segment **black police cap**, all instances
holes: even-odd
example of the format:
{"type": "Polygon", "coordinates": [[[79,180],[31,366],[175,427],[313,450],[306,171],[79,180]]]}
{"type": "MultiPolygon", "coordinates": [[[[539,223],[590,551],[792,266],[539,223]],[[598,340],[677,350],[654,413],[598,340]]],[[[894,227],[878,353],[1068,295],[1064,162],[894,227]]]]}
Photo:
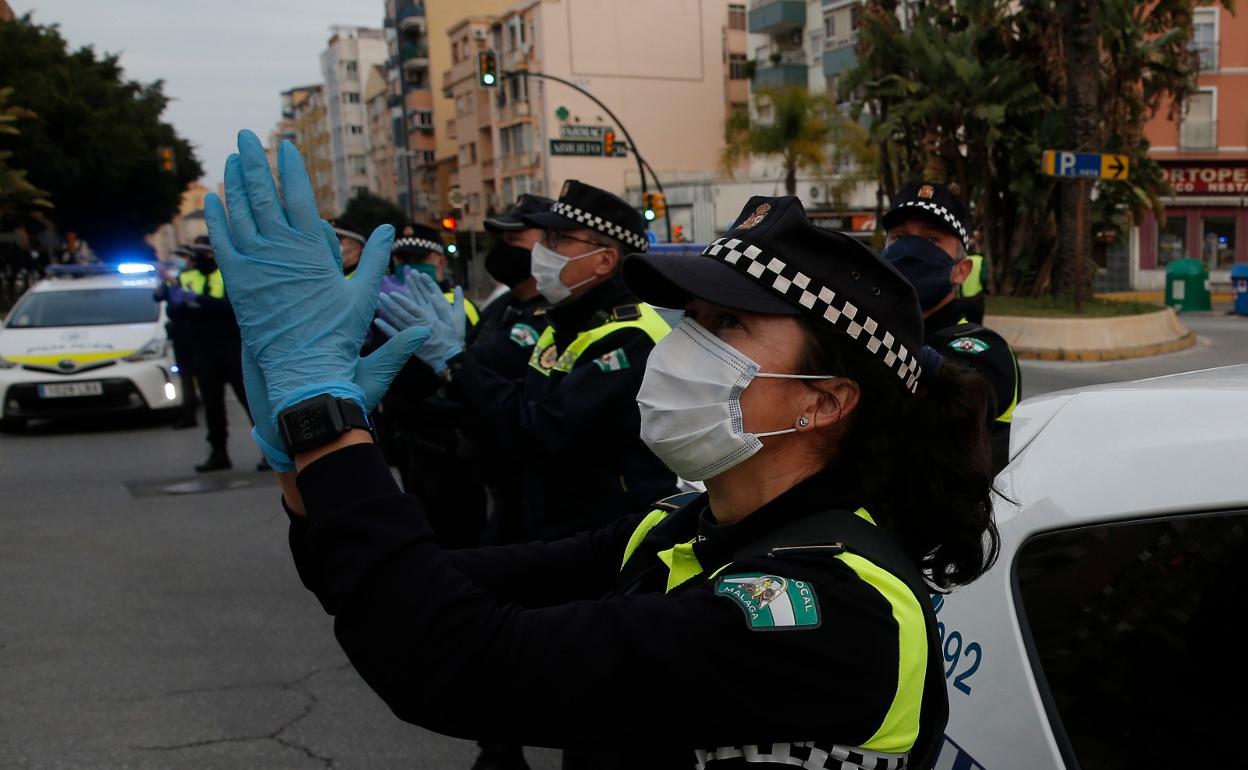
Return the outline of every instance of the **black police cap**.
{"type": "Polygon", "coordinates": [[[367,237],[360,231],[364,229],[354,222],[345,218],[341,218],[332,222],[332,227],[339,238],[346,238],[357,242],[362,246],[366,244],[367,237]]]}
{"type": "Polygon", "coordinates": [[[925,182],[912,182],[903,187],[894,198],[894,206],[882,217],[882,225],[887,230],[908,219],[923,219],[959,237],[965,249],[969,251],[971,247],[969,242],[970,212],[966,206],[945,184],[925,182]]]}
{"type": "Polygon", "coordinates": [[[640,252],[648,250],[644,221],[640,212],[618,196],[604,190],[573,180],[566,180],[558,200],[552,204],[550,211],[523,216],[523,222],[530,227],[554,230],[568,230],[588,228],[613,238],[640,252]]]}
{"type": "Polygon", "coordinates": [[[827,325],[855,341],[898,377],[900,387],[915,393],[922,370],[918,359],[923,343],[923,319],[915,292],[907,280],[866,246],[848,235],[812,225],[797,197],[752,197],[725,237],[714,240],[700,255],[632,255],[624,263],[623,274],[628,287],[642,300],[664,307],[683,307],[692,296],[723,306],[757,313],[806,317],[827,325]]]}
{"type": "Polygon", "coordinates": [[[422,224],[414,223],[406,227],[403,236],[395,240],[392,246],[392,255],[420,258],[426,257],[431,253],[443,254],[445,250],[441,235],[438,231],[431,227],[422,224]]]}
{"type": "Polygon", "coordinates": [[[507,212],[500,216],[485,220],[484,226],[487,231],[496,233],[529,229],[533,225],[526,224],[523,219],[525,216],[549,212],[555,201],[545,197],[526,193],[519,196],[514,206],[507,212]]]}

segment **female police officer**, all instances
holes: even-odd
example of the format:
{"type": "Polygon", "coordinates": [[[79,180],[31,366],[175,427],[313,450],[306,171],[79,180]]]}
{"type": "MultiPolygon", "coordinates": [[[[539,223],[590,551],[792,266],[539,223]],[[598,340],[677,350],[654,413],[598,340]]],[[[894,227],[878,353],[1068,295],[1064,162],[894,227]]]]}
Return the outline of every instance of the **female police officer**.
{"type": "MultiPolygon", "coordinates": [[[[258,392],[257,439],[283,475],[283,496],[292,516],[291,543],[302,579],[336,618],[334,631],[358,671],[400,718],[455,736],[567,748],[580,766],[670,768],[778,765],[823,768],[926,767],[938,745],[947,707],[929,603],[918,572],[940,588],[974,580],[995,557],[983,383],[975,375],[921,351],[922,322],[914,292],[895,271],[849,238],[812,227],[795,198],[753,198],[729,233],[698,257],[632,257],[625,275],[642,299],[686,308],[686,320],[654,349],[639,398],[644,439],[682,477],[705,480],[709,492],[565,541],[446,553],[438,548],[416,499],[400,493],[368,431],[364,411],[394,372],[357,359],[393,234],[388,227],[373,233],[354,282],[342,279],[297,152],[288,142],[278,151],[285,201],[278,200],[260,141],[245,131],[225,171],[229,219],[215,196],[207,205],[208,220],[247,343],[248,387],[258,392]]],[[[414,326],[390,343],[410,351],[428,333],[414,326]]]]}

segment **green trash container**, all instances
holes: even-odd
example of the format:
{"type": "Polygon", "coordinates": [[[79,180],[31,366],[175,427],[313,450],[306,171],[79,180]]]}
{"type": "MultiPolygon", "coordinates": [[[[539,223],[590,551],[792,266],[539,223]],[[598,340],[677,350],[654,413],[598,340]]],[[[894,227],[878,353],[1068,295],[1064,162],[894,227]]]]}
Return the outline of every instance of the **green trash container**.
{"type": "Polygon", "coordinates": [[[1209,278],[1207,270],[1202,260],[1196,259],[1182,259],[1171,262],[1166,269],[1165,304],[1179,312],[1193,312],[1208,311],[1212,310],[1209,278]]]}

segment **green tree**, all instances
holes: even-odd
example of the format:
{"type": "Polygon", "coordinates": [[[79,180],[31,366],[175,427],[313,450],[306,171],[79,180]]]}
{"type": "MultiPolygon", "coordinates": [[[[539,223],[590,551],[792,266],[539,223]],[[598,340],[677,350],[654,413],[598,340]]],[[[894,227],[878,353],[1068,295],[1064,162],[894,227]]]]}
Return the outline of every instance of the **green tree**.
{"type": "MultiPolygon", "coordinates": [[[[837,111],[831,99],[799,87],[773,88],[767,87],[756,90],[756,116],[751,116],[749,109],[741,108],[730,113],[725,123],[725,148],[722,155],[723,168],[732,174],[741,163],[753,157],[779,157],[783,169],[785,189],[788,195],[796,195],[798,171],[809,170],[823,175],[829,163],[829,145],[836,142],[837,156],[853,152],[855,147],[865,146],[859,128],[837,111]]],[[[845,167],[853,165],[846,158],[838,158],[845,167]]]]}
{"type": "Polygon", "coordinates": [[[56,209],[51,216],[62,230],[74,229],[91,241],[98,253],[142,243],[142,237],[177,214],[185,187],[203,174],[191,145],[160,119],[168,102],[161,81],[146,84],[125,80],[116,55],[98,56],[90,46],[71,52],[55,25],[35,25],[29,14],[14,22],[0,24],[0,82],[13,89],[13,100],[37,114],[10,143],[15,163],[28,171],[30,184],[48,191],[56,209]],[[174,148],[175,171],[162,172],[157,155],[161,146],[174,148]]]}
{"type": "Polygon", "coordinates": [[[404,213],[394,202],[368,192],[362,192],[349,201],[339,218],[338,222],[368,237],[375,228],[383,224],[390,224],[400,231],[407,222],[407,218],[404,213]]]}
{"type": "MultiPolygon", "coordinates": [[[[26,178],[27,174],[25,170],[12,167],[7,163],[14,153],[7,150],[0,150],[0,216],[34,206],[50,208],[52,204],[46,199],[47,193],[31,184],[26,178]]],[[[17,124],[19,119],[32,119],[37,116],[30,110],[8,103],[13,90],[11,87],[0,88],[0,134],[12,136],[20,136],[20,130],[17,124]]]]}
{"type": "Polygon", "coordinates": [[[1068,3],[1060,0],[940,0],[907,7],[908,25],[898,22],[898,0],[867,0],[856,68],[842,77],[842,87],[855,95],[855,108],[872,116],[872,136],[879,145],[880,208],[904,182],[922,177],[947,181],[970,202],[984,252],[990,259],[994,291],[1039,295],[1056,286],[1067,288],[1074,244],[1074,194],[1040,173],[1041,151],[1052,147],[1126,153],[1132,162],[1131,181],[1100,184],[1096,203],[1088,208],[1089,231],[1120,230],[1150,207],[1160,211],[1159,198],[1168,191],[1158,165],[1148,157],[1143,125],[1167,105],[1179,105],[1194,86],[1195,60],[1189,48],[1192,12],[1201,0],[1080,0],[1068,3]]]}

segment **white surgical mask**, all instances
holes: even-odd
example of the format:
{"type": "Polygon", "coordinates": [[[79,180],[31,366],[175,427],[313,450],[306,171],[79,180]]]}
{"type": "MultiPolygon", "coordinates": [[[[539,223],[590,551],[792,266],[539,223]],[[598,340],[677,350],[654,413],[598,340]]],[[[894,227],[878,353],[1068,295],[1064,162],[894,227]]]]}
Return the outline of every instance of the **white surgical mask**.
{"type": "Polygon", "coordinates": [[[758,364],[689,318],[685,318],[651,352],[637,399],[641,418],[641,438],[651,451],[682,479],[697,481],[712,478],[744,461],[763,448],[760,438],[796,432],[796,428],[753,434],[744,431],[740,395],[754,378],[801,379],[836,379],[831,376],[762,373],[758,364]]]}
{"type": "Polygon", "coordinates": [[[606,246],[574,257],[566,257],[537,242],[532,249],[531,271],[535,280],[538,291],[550,304],[557,304],[567,299],[571,294],[572,290],[591,281],[593,276],[570,287],[564,284],[561,278],[562,271],[569,262],[587,257],[604,250],[606,246]]]}

